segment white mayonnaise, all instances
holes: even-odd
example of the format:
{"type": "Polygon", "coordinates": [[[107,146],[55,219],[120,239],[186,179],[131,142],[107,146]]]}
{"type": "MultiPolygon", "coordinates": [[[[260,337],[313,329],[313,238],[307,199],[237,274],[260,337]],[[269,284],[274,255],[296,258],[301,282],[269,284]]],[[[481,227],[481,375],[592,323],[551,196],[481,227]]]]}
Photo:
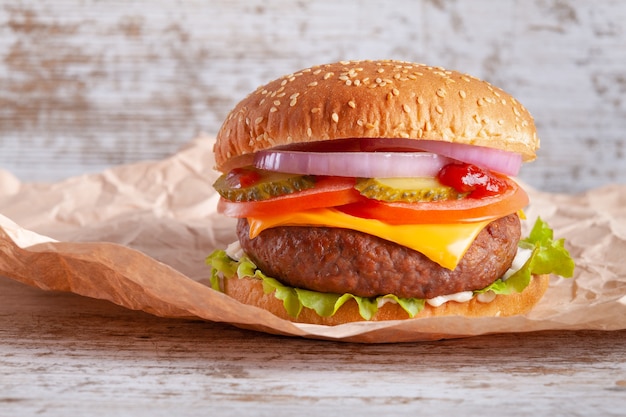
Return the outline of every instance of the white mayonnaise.
{"type": "Polygon", "coordinates": [[[229,244],[225,250],[226,254],[232,259],[236,261],[240,260],[243,256],[244,252],[238,240],[230,244],[229,244]]]}
{"type": "Polygon", "coordinates": [[[503,282],[516,272],[522,268],[531,256],[534,250],[523,248],[518,247],[516,254],[511,266],[505,273],[502,278],[503,282]]]}

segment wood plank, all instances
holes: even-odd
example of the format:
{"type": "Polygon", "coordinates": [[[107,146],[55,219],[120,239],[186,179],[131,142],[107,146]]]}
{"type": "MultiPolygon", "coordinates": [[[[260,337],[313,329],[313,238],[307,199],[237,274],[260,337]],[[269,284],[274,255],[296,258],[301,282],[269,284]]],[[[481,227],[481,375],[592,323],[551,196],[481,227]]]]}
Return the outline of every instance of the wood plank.
{"type": "Polygon", "coordinates": [[[184,415],[272,415],[333,413],[403,415],[419,413],[438,415],[461,412],[465,415],[483,415],[493,409],[510,416],[547,415],[620,415],[626,405],[626,332],[548,332],[498,335],[424,343],[364,345],[280,337],[237,329],[226,324],[159,318],[71,294],[40,291],[0,277],[0,406],[6,415],[109,415],[118,413],[137,416],[184,415]]]}

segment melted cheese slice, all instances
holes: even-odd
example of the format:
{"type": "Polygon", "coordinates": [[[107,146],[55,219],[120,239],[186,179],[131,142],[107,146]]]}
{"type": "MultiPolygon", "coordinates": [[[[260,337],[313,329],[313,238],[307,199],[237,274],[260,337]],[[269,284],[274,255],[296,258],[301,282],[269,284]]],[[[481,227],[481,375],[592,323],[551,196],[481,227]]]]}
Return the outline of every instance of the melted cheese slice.
{"type": "Polygon", "coordinates": [[[440,224],[390,225],[377,220],[358,218],[333,209],[323,208],[294,213],[280,214],[262,217],[248,217],[251,239],[257,236],[264,230],[280,226],[320,226],[346,228],[374,235],[386,240],[414,249],[445,268],[454,269],[478,234],[490,221],[468,223],[440,224]]]}

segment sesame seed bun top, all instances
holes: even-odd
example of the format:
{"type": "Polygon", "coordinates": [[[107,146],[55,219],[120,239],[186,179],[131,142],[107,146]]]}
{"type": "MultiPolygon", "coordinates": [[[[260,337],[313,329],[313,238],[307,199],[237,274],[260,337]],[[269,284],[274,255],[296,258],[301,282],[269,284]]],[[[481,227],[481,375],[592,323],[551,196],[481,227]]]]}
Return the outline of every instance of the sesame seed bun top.
{"type": "Polygon", "coordinates": [[[226,119],[219,131],[214,149],[217,169],[221,170],[231,158],[282,145],[348,138],[403,138],[437,140],[497,148],[522,154],[524,161],[534,160],[539,144],[533,118],[517,100],[502,90],[474,77],[454,71],[407,62],[385,61],[346,61],[312,67],[277,79],[258,88],[235,106],[226,119]]]}

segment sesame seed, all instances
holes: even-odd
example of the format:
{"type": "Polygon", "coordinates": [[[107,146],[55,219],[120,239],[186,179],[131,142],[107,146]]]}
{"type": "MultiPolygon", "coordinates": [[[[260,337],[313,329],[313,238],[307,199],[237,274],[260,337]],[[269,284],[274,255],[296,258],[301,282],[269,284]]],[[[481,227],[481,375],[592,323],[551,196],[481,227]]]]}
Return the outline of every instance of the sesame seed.
{"type": "Polygon", "coordinates": [[[364,120],[358,119],[356,123],[358,124],[356,125],[363,127],[364,123],[363,121],[364,120]]]}
{"type": "Polygon", "coordinates": [[[320,74],[322,70],[321,69],[317,69],[314,71],[313,72],[314,75],[318,75],[320,74]]]}
{"type": "Polygon", "coordinates": [[[408,113],[411,111],[410,105],[409,107],[407,104],[404,104],[402,107],[405,112],[408,113]]]}
{"type": "Polygon", "coordinates": [[[281,82],[281,86],[282,86],[286,85],[288,81],[286,79],[281,82]]]}
{"type": "Polygon", "coordinates": [[[467,82],[470,82],[471,81],[469,77],[465,76],[462,76],[461,79],[467,82]]]}
{"type": "Polygon", "coordinates": [[[261,99],[259,102],[259,106],[263,105],[265,101],[265,98],[261,99]]]}
{"type": "Polygon", "coordinates": [[[297,98],[295,97],[290,101],[290,105],[289,103],[290,107],[291,107],[295,106],[297,102],[297,98]]]}
{"type": "Polygon", "coordinates": [[[391,91],[391,92],[394,96],[398,96],[399,94],[399,90],[397,88],[393,88],[391,91]]]}
{"type": "Polygon", "coordinates": [[[431,122],[429,121],[427,121],[424,127],[425,132],[426,131],[430,131],[432,128],[431,122]]]}
{"type": "Polygon", "coordinates": [[[245,121],[246,126],[249,126],[250,124],[250,119],[247,117],[246,116],[245,121]]]}
{"type": "Polygon", "coordinates": [[[323,78],[325,79],[323,80],[326,80],[333,76],[334,74],[333,72],[329,72],[325,74],[323,78]]]}
{"type": "Polygon", "coordinates": [[[339,119],[339,117],[337,113],[332,113],[331,118],[335,123],[337,123],[339,119]]]}
{"type": "Polygon", "coordinates": [[[260,124],[263,120],[264,119],[263,116],[259,116],[261,117],[257,117],[254,122],[256,126],[257,125],[260,124]]]}
{"type": "Polygon", "coordinates": [[[443,114],[443,108],[439,105],[438,104],[435,108],[436,112],[440,114],[443,114]]]}
{"type": "Polygon", "coordinates": [[[349,79],[345,81],[345,85],[349,86],[352,85],[352,80],[349,79]]]}
{"type": "Polygon", "coordinates": [[[383,73],[385,71],[384,68],[380,68],[378,69],[377,70],[378,73],[383,73]]]}
{"type": "Polygon", "coordinates": [[[312,135],[312,130],[309,126],[309,128],[307,128],[307,132],[306,132],[308,137],[311,137],[312,135]]]}
{"type": "Polygon", "coordinates": [[[356,109],[356,104],[355,102],[351,100],[351,101],[348,102],[348,106],[354,109],[355,107],[356,109]]]}
{"type": "Polygon", "coordinates": [[[293,76],[289,78],[288,81],[291,82],[295,80],[296,78],[297,77],[293,76]]]}
{"type": "Polygon", "coordinates": [[[378,77],[378,78],[375,79],[375,81],[377,84],[381,84],[383,81],[382,79],[378,77]]]}
{"type": "Polygon", "coordinates": [[[350,78],[346,75],[342,75],[338,77],[340,80],[345,81],[349,79],[350,78]]]}
{"type": "Polygon", "coordinates": [[[466,99],[466,92],[464,90],[460,90],[459,92],[459,96],[464,99],[465,97],[466,99]]]}
{"type": "Polygon", "coordinates": [[[417,78],[418,77],[412,74],[410,74],[406,76],[408,77],[408,78],[412,80],[416,80],[417,78]]]}
{"type": "Polygon", "coordinates": [[[446,93],[444,92],[446,91],[441,88],[440,88],[436,91],[436,95],[441,98],[444,98],[446,93]]]}
{"type": "Polygon", "coordinates": [[[393,96],[392,92],[388,92],[386,96],[387,101],[388,100],[390,100],[394,97],[393,96]]]}
{"type": "Polygon", "coordinates": [[[270,108],[270,113],[272,113],[277,111],[279,110],[275,107],[271,107],[273,108],[270,108]]]}
{"type": "Polygon", "coordinates": [[[318,108],[312,108],[311,111],[311,113],[315,114],[316,113],[317,113],[321,110],[318,108]]]}
{"type": "Polygon", "coordinates": [[[275,106],[280,106],[281,103],[280,100],[274,100],[273,103],[275,106]]]}
{"type": "Polygon", "coordinates": [[[507,103],[506,99],[502,99],[501,102],[502,105],[506,105],[507,103]]]}
{"type": "Polygon", "coordinates": [[[281,92],[281,93],[276,95],[276,97],[281,98],[285,96],[286,94],[285,92],[281,92]]]}
{"type": "Polygon", "coordinates": [[[499,119],[498,122],[498,124],[501,126],[505,124],[503,123],[505,123],[503,119],[499,119]]]}
{"type": "Polygon", "coordinates": [[[479,98],[477,101],[478,106],[482,106],[485,105],[485,100],[483,98],[479,98]]]}
{"type": "Polygon", "coordinates": [[[369,123],[366,123],[365,127],[368,129],[372,129],[375,128],[375,125],[371,123],[367,122],[369,123]]]}
{"type": "Polygon", "coordinates": [[[318,82],[316,81],[314,81],[310,83],[309,82],[308,87],[314,87],[318,85],[318,82]]]}
{"type": "Polygon", "coordinates": [[[420,95],[417,99],[417,103],[421,105],[424,103],[424,100],[420,95]]]}
{"type": "Polygon", "coordinates": [[[298,97],[300,93],[297,92],[293,94],[288,98],[293,99],[298,97]]]}
{"type": "Polygon", "coordinates": [[[353,84],[356,86],[358,86],[362,83],[361,82],[359,79],[355,79],[357,80],[354,80],[353,84]]]}
{"type": "Polygon", "coordinates": [[[515,115],[519,117],[520,116],[521,116],[520,112],[519,111],[516,107],[513,107],[513,111],[515,115]]]}

